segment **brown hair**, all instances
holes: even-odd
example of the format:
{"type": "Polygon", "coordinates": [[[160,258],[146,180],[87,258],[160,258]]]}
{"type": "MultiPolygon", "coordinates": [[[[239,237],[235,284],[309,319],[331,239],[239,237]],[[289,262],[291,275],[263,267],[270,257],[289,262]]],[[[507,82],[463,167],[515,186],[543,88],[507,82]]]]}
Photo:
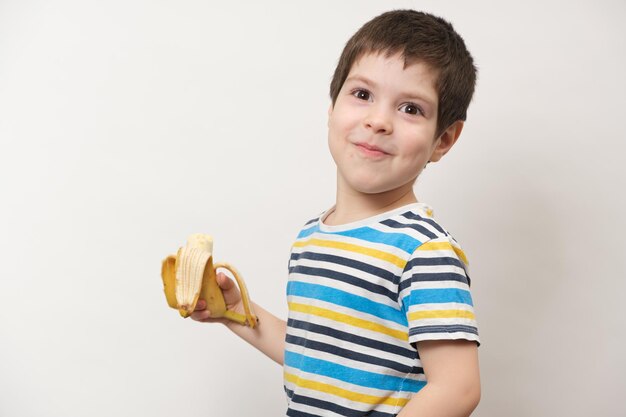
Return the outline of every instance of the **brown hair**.
{"type": "Polygon", "coordinates": [[[385,53],[387,58],[400,53],[404,60],[404,68],[417,62],[423,62],[437,72],[436,90],[439,98],[436,138],[456,120],[466,120],[467,110],[475,89],[477,70],[461,36],[455,32],[451,24],[442,18],[429,14],[412,10],[394,10],[382,14],[364,24],[346,43],[334,73],[330,87],[330,94],[333,106],[353,64],[364,55],[370,53],[385,53]]]}

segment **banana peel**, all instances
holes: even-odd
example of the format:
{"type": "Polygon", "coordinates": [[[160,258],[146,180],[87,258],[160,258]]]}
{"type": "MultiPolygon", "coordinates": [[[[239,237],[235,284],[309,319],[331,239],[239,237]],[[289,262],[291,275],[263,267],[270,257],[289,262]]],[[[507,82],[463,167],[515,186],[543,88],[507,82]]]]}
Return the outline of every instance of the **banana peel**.
{"type": "Polygon", "coordinates": [[[211,318],[225,318],[253,328],[257,325],[258,320],[252,309],[248,292],[244,282],[239,273],[233,266],[227,263],[214,263],[212,255],[213,241],[211,235],[201,234],[193,234],[188,239],[187,244],[178,250],[176,255],[170,255],[163,260],[161,273],[166,300],[170,308],[177,309],[182,317],[189,317],[194,310],[199,299],[205,300],[207,305],[206,309],[211,312],[211,318]],[[232,273],[239,287],[245,314],[238,313],[227,308],[222,291],[217,282],[217,272],[219,268],[227,269],[232,273]]]}

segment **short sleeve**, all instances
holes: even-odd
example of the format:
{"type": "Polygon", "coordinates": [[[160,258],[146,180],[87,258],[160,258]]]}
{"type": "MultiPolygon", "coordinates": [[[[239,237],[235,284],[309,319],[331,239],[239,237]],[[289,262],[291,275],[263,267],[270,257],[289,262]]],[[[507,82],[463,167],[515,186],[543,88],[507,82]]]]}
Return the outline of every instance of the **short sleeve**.
{"type": "Polygon", "coordinates": [[[399,301],[408,321],[409,335],[409,342],[414,343],[426,340],[450,340],[465,339],[480,343],[472,298],[469,285],[468,262],[462,250],[454,239],[450,235],[440,238],[432,239],[420,245],[412,254],[402,274],[399,289],[399,301]]]}

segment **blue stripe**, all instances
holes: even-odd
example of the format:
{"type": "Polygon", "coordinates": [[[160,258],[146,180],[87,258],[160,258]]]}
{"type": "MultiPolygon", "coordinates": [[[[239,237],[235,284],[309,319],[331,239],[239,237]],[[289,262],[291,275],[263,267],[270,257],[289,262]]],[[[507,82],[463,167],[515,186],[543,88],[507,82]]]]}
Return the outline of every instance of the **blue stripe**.
{"type": "Polygon", "coordinates": [[[330,234],[340,235],[359,239],[374,243],[384,244],[398,248],[409,254],[411,254],[422,242],[404,233],[382,232],[369,227],[363,227],[341,232],[334,232],[330,234]]]}
{"type": "Polygon", "coordinates": [[[298,369],[308,373],[320,375],[328,377],[352,384],[370,388],[400,392],[417,392],[426,385],[426,381],[419,381],[411,379],[379,374],[361,370],[319,359],[314,358],[299,354],[286,350],[284,358],[284,362],[287,366],[298,369]]]}
{"type": "Polygon", "coordinates": [[[290,281],[287,285],[287,296],[297,296],[315,299],[346,307],[363,313],[370,314],[382,319],[391,321],[404,326],[408,325],[405,314],[398,309],[379,303],[372,301],[365,297],[359,296],[343,291],[321,285],[290,281]]]}
{"type": "Polygon", "coordinates": [[[319,223],[316,223],[311,227],[304,229],[301,230],[296,239],[301,239],[309,236],[319,230],[319,223]]]}
{"type": "Polygon", "coordinates": [[[465,290],[454,288],[447,288],[443,289],[420,289],[414,290],[402,300],[403,306],[436,303],[461,303],[473,306],[473,303],[470,292],[465,290]]]}

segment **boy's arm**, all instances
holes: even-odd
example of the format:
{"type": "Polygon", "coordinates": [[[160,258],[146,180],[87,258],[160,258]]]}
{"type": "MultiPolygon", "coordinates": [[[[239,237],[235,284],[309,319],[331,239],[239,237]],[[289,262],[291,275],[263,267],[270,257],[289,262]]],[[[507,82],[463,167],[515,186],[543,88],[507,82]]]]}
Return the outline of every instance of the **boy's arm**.
{"type": "Polygon", "coordinates": [[[418,351],[427,380],[426,386],[417,393],[411,399],[398,415],[398,417],[462,417],[469,416],[476,407],[480,399],[480,382],[477,347],[475,342],[463,340],[434,340],[417,342],[418,351]]]}
{"type": "Polygon", "coordinates": [[[229,321],[224,323],[229,329],[263,353],[278,364],[283,366],[284,358],[284,354],[286,330],[286,322],[275,316],[255,303],[252,303],[254,311],[258,319],[258,324],[254,329],[239,324],[235,322],[229,321]]]}
{"type": "MultiPolygon", "coordinates": [[[[215,323],[222,323],[233,332],[259,350],[271,359],[281,365],[283,365],[286,330],[286,322],[280,319],[258,305],[252,302],[252,306],[254,312],[258,319],[257,325],[254,329],[226,319],[221,318],[215,319],[209,318],[210,312],[205,310],[206,304],[204,300],[199,300],[194,311],[191,316],[192,319],[197,321],[215,323]]],[[[216,275],[218,284],[222,290],[228,309],[244,313],[241,299],[241,295],[233,280],[220,272],[216,275]]]]}

